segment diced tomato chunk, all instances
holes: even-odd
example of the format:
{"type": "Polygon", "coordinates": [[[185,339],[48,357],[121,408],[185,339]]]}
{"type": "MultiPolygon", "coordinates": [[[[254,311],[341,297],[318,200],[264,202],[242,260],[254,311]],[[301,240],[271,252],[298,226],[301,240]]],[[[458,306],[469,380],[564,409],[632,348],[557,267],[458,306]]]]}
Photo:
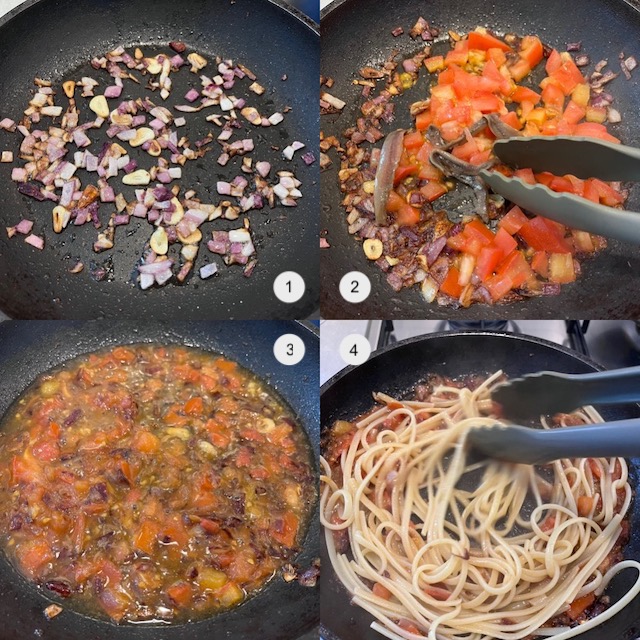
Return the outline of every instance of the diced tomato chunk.
{"type": "Polygon", "coordinates": [[[524,214],[518,205],[512,207],[506,215],[502,218],[498,224],[499,227],[505,229],[509,234],[513,235],[519,231],[522,226],[528,222],[529,218],[524,214]]]}
{"type": "Polygon", "coordinates": [[[440,291],[454,298],[458,298],[462,292],[463,287],[458,284],[458,280],[460,274],[457,268],[452,266],[449,270],[445,279],[440,287],[440,291]]]}
{"type": "Polygon", "coordinates": [[[501,40],[487,33],[483,33],[478,31],[470,31],[468,38],[469,49],[486,50],[494,48],[499,49],[505,52],[512,51],[511,47],[501,40]]]}
{"type": "Polygon", "coordinates": [[[548,219],[538,216],[527,221],[520,229],[518,233],[529,246],[536,250],[545,251],[552,253],[571,253],[571,247],[564,239],[555,226],[548,219]]]}

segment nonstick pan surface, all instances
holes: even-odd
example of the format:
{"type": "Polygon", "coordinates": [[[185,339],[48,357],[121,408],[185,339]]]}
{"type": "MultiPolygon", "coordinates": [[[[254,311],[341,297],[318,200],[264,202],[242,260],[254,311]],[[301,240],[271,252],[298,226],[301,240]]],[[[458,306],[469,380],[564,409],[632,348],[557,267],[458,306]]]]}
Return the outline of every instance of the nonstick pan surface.
{"type": "MultiPolygon", "coordinates": [[[[167,286],[141,291],[135,281],[136,267],[153,227],[145,220],[133,219],[128,226],[117,228],[114,249],[97,255],[92,249],[97,233],[91,224],[69,228],[57,236],[51,228],[51,203],[39,203],[17,192],[9,164],[0,165],[0,309],[13,318],[93,319],[99,317],[150,317],[159,319],[306,318],[316,310],[319,297],[317,266],[318,244],[319,176],[318,163],[307,167],[300,157],[307,149],[317,153],[318,135],[317,87],[319,40],[316,25],[281,0],[32,0],[0,20],[0,114],[19,120],[31,96],[36,76],[58,82],[88,76],[100,81],[103,90],[108,77],[105,71],[95,72],[88,61],[121,45],[130,48],[140,45],[146,55],[169,51],[168,42],[179,39],[210,61],[202,73],[215,72],[215,57],[230,58],[250,68],[267,91],[259,97],[249,91],[246,79],[233,87],[237,97],[244,97],[269,114],[291,107],[281,126],[265,128],[246,124],[232,139],[254,138],[253,162],[263,159],[272,162],[271,182],[277,170],[291,169],[302,183],[298,207],[279,207],[249,213],[259,263],[248,279],[238,265],[227,267],[205,247],[211,230],[240,228],[244,215],[235,221],[219,220],[203,224],[203,242],[193,271],[182,286],[174,278],[167,286]],[[306,280],[306,293],[298,303],[284,304],[273,295],[273,279],[286,269],[298,272],[306,280]],[[3,227],[16,224],[23,216],[36,222],[33,232],[45,235],[45,249],[40,252],[17,238],[8,239],[3,227]],[[296,139],[308,146],[290,162],[282,158],[282,149],[296,139]],[[204,282],[196,272],[206,262],[217,262],[220,273],[204,282]],[[90,273],[104,266],[108,280],[97,282],[90,273]],[[75,275],[68,272],[81,259],[85,271],[75,275]]],[[[185,163],[181,193],[192,187],[204,203],[217,203],[225,199],[217,193],[216,182],[242,175],[239,156],[222,167],[215,162],[222,148],[214,141],[212,151],[200,159],[185,163]]],[[[200,86],[197,76],[183,69],[172,77],[175,86],[164,106],[182,105],[189,86],[200,86]]],[[[188,123],[178,131],[194,142],[219,129],[204,120],[205,113],[185,114],[188,123]]],[[[161,97],[125,79],[123,95],[113,105],[126,98],[149,97],[158,105],[161,97]]],[[[0,149],[12,149],[17,159],[21,135],[0,131],[0,149]]],[[[95,143],[88,149],[97,154],[106,138],[104,126],[88,135],[95,143]]],[[[86,99],[77,97],[82,123],[90,118],[86,99]]],[[[143,168],[151,166],[148,154],[132,152],[143,168]]],[[[106,204],[100,207],[104,227],[111,212],[106,204]]],[[[128,201],[134,200],[134,187],[121,188],[128,201]]],[[[118,193],[122,177],[109,181],[118,193]]],[[[55,104],[66,105],[66,98],[60,91],[55,104]]],[[[91,174],[79,170],[84,185],[91,174]]],[[[43,118],[41,126],[48,127],[49,118],[43,118]]]]}
{"type": "MultiPolygon", "coordinates": [[[[319,443],[318,378],[318,336],[303,324],[291,322],[256,322],[150,323],[141,327],[132,322],[51,322],[25,321],[0,323],[0,417],[4,414],[13,401],[41,373],[79,355],[118,344],[155,343],[192,346],[226,355],[251,371],[274,388],[292,409],[307,434],[313,454],[317,455],[319,443]],[[273,356],[273,342],[285,332],[299,336],[305,344],[306,356],[297,366],[282,366],[273,356]]],[[[275,576],[262,591],[237,608],[201,621],[166,626],[113,624],[77,614],[61,600],[64,612],[47,622],[42,611],[52,600],[20,577],[0,551],[0,637],[4,640],[24,640],[28,638],[55,640],[207,640],[228,638],[235,640],[294,640],[317,624],[319,617],[318,589],[301,587],[297,582],[287,583],[279,576],[275,576]]],[[[303,546],[294,563],[306,569],[318,555],[318,517],[316,509],[311,515],[303,546]]]]}
{"type": "MultiPolygon", "coordinates": [[[[373,407],[372,392],[379,391],[400,397],[432,373],[457,378],[472,374],[490,374],[501,368],[510,378],[545,369],[568,373],[586,373],[603,368],[585,357],[558,345],[536,338],[505,333],[475,332],[432,333],[407,340],[378,351],[363,366],[346,368],[323,385],[321,392],[321,410],[322,430],[328,429],[337,419],[352,420],[373,407]]],[[[323,531],[321,538],[323,571],[321,577],[321,636],[326,640],[381,640],[382,636],[369,628],[374,617],[350,603],[349,595],[333,572],[326,550],[323,531]]],[[[600,640],[604,638],[632,640],[640,636],[640,604],[637,599],[610,620],[582,636],[579,640],[600,640]]],[[[640,502],[636,499],[631,512],[631,537],[624,556],[638,560],[640,556],[640,502]]],[[[631,405],[618,407],[597,406],[607,421],[640,416],[640,406],[631,405]]],[[[609,592],[615,602],[637,579],[633,571],[624,571],[611,583],[609,592]]],[[[630,460],[630,482],[637,492],[640,460],[630,460]]]]}
{"type": "MultiPolygon", "coordinates": [[[[341,114],[321,116],[321,131],[340,138],[343,131],[354,124],[359,113],[361,87],[351,83],[363,66],[380,66],[394,48],[400,51],[399,61],[420,51],[420,43],[411,39],[407,34],[420,15],[446,35],[449,29],[463,33],[479,26],[485,26],[500,33],[536,34],[548,45],[564,50],[568,42],[582,41],[582,49],[591,59],[590,72],[597,61],[608,58],[612,71],[619,71],[619,54],[640,55],[640,5],[622,0],[584,0],[571,4],[549,0],[522,2],[469,0],[461,4],[444,0],[409,0],[397,1],[335,0],[321,16],[321,73],[334,79],[335,83],[330,92],[348,103],[341,114]],[[394,38],[390,32],[396,25],[404,28],[404,35],[394,38]]],[[[385,274],[365,258],[361,244],[349,236],[337,178],[340,162],[332,150],[333,165],[321,175],[322,210],[321,229],[326,230],[330,248],[321,250],[321,310],[324,318],[454,318],[465,320],[517,318],[629,318],[640,314],[640,255],[634,245],[611,240],[605,252],[581,263],[583,272],[575,283],[563,287],[560,296],[535,298],[514,304],[493,306],[474,305],[467,309],[454,310],[425,303],[417,287],[396,293],[386,282],[385,274]],[[359,304],[347,304],[337,291],[340,278],[351,270],[362,271],[371,279],[372,291],[367,300],[359,304]]],[[[631,81],[625,81],[622,75],[607,86],[624,120],[610,130],[627,145],[640,146],[640,74],[636,73],[631,81]]],[[[396,121],[385,127],[384,132],[412,126],[408,105],[427,96],[427,81],[425,72],[416,86],[395,102],[396,121]]],[[[640,211],[640,188],[634,186],[625,208],[640,211]]]]}

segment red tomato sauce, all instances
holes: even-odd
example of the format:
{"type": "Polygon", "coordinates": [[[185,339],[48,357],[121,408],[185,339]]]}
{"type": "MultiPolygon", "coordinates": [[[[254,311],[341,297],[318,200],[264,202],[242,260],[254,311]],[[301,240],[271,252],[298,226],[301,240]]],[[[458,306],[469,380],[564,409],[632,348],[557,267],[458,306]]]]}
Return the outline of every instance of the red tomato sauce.
{"type": "Polygon", "coordinates": [[[119,347],[84,356],[40,377],[14,404],[5,418],[0,445],[0,532],[5,551],[22,575],[52,593],[72,601],[75,608],[116,621],[183,620],[208,615],[237,605],[258,590],[298,551],[316,492],[309,445],[291,413],[270,388],[235,363],[217,355],[189,348],[153,345],[119,347]]]}

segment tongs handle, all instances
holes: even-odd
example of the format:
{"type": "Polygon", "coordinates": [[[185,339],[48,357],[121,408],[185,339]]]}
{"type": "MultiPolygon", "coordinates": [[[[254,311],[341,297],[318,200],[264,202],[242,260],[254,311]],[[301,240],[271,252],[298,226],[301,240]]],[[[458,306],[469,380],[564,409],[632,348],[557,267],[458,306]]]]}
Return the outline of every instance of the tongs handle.
{"type": "Polygon", "coordinates": [[[473,428],[469,433],[469,442],[477,450],[490,457],[511,462],[530,464],[544,464],[561,458],[640,457],[640,418],[614,422],[546,430],[529,428],[516,425],[473,428]]]}
{"type": "Polygon", "coordinates": [[[571,194],[554,192],[541,184],[530,185],[517,178],[509,178],[497,172],[482,170],[478,173],[484,181],[493,191],[522,208],[573,228],[629,243],[640,244],[640,214],[631,211],[617,209],[598,204],[571,194]]]}
{"type": "Polygon", "coordinates": [[[631,367],[585,374],[568,374],[554,373],[548,374],[567,382],[579,396],[578,404],[617,404],[640,401],[640,366],[631,367]]]}
{"type": "Polygon", "coordinates": [[[593,138],[553,136],[533,136],[531,137],[514,137],[498,140],[494,143],[493,152],[504,164],[520,168],[530,168],[535,172],[547,171],[557,175],[570,174],[583,179],[596,177],[608,181],[640,181],[640,149],[593,138]]]}

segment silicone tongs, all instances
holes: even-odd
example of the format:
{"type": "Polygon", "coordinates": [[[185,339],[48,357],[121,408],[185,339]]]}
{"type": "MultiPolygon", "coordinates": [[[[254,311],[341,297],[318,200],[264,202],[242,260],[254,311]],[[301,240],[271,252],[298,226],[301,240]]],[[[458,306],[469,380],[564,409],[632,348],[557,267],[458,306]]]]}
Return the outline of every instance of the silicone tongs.
{"type": "MultiPolygon", "coordinates": [[[[515,168],[530,168],[535,172],[548,171],[556,175],[570,174],[582,179],[596,177],[606,181],[630,181],[640,179],[640,149],[582,137],[541,137],[515,137],[495,141],[493,151],[500,161],[515,168]]],[[[498,172],[482,169],[478,175],[496,193],[525,209],[571,227],[618,240],[640,244],[640,214],[630,211],[611,208],[568,193],[557,193],[540,184],[532,185],[514,177],[507,177],[498,172]]]]}
{"type": "MultiPolygon", "coordinates": [[[[562,458],[585,457],[640,457],[640,418],[606,423],[547,430],[523,427],[518,425],[482,427],[472,429],[469,433],[469,441],[476,453],[506,461],[528,464],[541,464],[562,458]]],[[[640,366],[582,375],[541,372],[510,380],[494,389],[491,399],[501,405],[503,413],[508,418],[518,419],[560,412],[567,412],[586,404],[616,404],[640,401],[640,366]]]]}

